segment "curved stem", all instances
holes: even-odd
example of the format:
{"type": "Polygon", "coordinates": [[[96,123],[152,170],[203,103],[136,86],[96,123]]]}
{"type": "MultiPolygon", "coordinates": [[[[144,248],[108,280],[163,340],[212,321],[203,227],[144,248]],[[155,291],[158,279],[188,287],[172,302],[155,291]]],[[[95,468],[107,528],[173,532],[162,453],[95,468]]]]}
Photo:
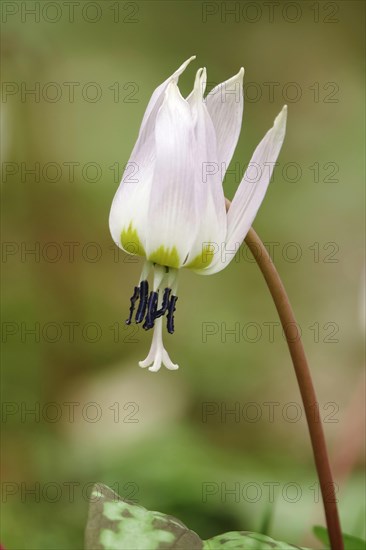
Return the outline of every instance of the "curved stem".
{"type": "Polygon", "coordinates": [[[305,412],[312,445],[315,462],[321,489],[327,526],[332,550],[344,550],[334,485],[326,445],[322,424],[318,414],[314,414],[317,409],[317,399],[302,341],[298,334],[295,338],[290,336],[289,329],[293,328],[298,326],[284,286],[268,252],[256,232],[251,228],[246,236],[245,241],[252,253],[265,279],[277,309],[286,338],[299,386],[305,412]]]}

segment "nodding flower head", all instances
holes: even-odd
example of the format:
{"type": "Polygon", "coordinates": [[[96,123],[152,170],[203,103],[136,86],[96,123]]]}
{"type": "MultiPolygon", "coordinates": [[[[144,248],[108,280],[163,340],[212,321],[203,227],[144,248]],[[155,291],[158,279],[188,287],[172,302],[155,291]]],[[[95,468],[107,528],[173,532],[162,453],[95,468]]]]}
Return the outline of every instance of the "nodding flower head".
{"type": "Polygon", "coordinates": [[[109,221],[111,234],[116,244],[126,252],[144,257],[145,261],[139,283],[134,289],[127,324],[140,322],[145,330],[155,329],[148,357],[139,363],[141,367],[148,367],[152,371],[158,371],[163,363],[169,370],[179,368],[170,359],[162,341],[162,323],[165,316],[168,333],[174,333],[174,314],[176,307],[178,269],[187,268],[203,275],[214,274],[228,265],[233,257],[231,253],[219,254],[220,247],[225,247],[229,251],[241,244],[250,228],[266,192],[285,134],[287,110],[285,105],[256,149],[228,210],[226,211],[222,180],[234,153],[241,129],[243,109],[243,68],[233,77],[216,87],[204,97],[207,77],[205,68],[198,70],[192,91],[187,98],[182,97],[178,85],[179,77],[195,57],[191,57],[154,91],[145,112],[137,140],[112,204],[109,221]],[[153,270],[153,283],[149,288],[148,277],[153,270]],[[257,175],[253,179],[253,167],[257,175]]]}

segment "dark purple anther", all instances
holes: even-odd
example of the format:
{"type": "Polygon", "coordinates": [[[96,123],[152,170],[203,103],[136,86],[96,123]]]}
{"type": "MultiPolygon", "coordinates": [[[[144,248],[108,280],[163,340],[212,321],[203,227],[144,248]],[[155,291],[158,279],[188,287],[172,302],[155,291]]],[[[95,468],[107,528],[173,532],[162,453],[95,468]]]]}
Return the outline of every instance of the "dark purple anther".
{"type": "Polygon", "coordinates": [[[170,334],[174,334],[174,313],[176,309],[175,305],[179,297],[172,295],[169,302],[167,318],[167,329],[170,334]]]}
{"type": "Polygon", "coordinates": [[[145,316],[148,298],[148,282],[145,280],[140,282],[140,301],[136,315],[135,319],[136,323],[138,323],[142,322],[145,316]]]}
{"type": "Polygon", "coordinates": [[[160,317],[164,315],[168,308],[171,289],[167,288],[165,288],[162,302],[162,306],[155,312],[155,319],[160,317]]]}
{"type": "Polygon", "coordinates": [[[154,323],[156,310],[158,301],[158,293],[154,291],[152,291],[149,297],[147,311],[145,321],[143,327],[146,331],[154,327],[154,323]]]}
{"type": "Polygon", "coordinates": [[[129,316],[127,320],[124,322],[128,325],[130,325],[132,320],[133,313],[135,308],[135,304],[140,295],[139,288],[140,287],[134,287],[134,293],[130,300],[131,303],[129,311],[129,316]]]}

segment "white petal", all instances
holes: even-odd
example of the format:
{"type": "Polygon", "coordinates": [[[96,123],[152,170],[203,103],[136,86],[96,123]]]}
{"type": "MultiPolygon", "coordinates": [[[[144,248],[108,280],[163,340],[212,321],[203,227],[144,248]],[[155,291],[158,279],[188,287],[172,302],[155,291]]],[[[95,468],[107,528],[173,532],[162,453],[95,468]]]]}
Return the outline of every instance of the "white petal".
{"type": "Polygon", "coordinates": [[[148,229],[146,225],[146,221],[155,160],[155,139],[154,130],[157,113],[163,102],[166,89],[171,81],[177,82],[180,75],[195,56],[193,56],[184,63],[163,83],[154,91],[145,112],[141,125],[138,138],[135,145],[112,204],[109,221],[111,234],[115,243],[129,253],[144,255],[144,250],[146,246],[146,236],[148,229]],[[122,229],[129,236],[125,238],[123,246],[121,242],[122,229]]]}
{"type": "Polygon", "coordinates": [[[223,172],[224,174],[229,165],[235,150],[240,133],[242,123],[243,109],[244,104],[243,97],[243,80],[244,70],[242,67],[238,74],[215,87],[206,97],[206,104],[215,128],[218,146],[218,161],[223,164],[223,172]]]}
{"type": "Polygon", "coordinates": [[[145,256],[146,240],[147,229],[146,222],[150,193],[153,177],[154,161],[152,160],[146,164],[134,162],[128,164],[119,187],[114,197],[111,208],[109,220],[110,231],[114,242],[128,253],[145,256]],[[122,244],[122,231],[124,236],[122,244]]]}
{"type": "Polygon", "coordinates": [[[142,144],[151,137],[154,138],[154,132],[156,116],[163,102],[167,88],[172,81],[177,83],[180,75],[182,74],[190,62],[196,58],[196,56],[192,56],[181,65],[169,78],[156,88],[152,95],[144,115],[141,125],[138,138],[133,152],[133,156],[142,144]]]}
{"type": "Polygon", "coordinates": [[[194,89],[188,99],[191,109],[194,122],[194,129],[196,140],[196,157],[199,168],[197,172],[197,183],[198,203],[200,207],[200,221],[198,233],[186,262],[185,266],[195,270],[205,268],[211,261],[211,257],[207,252],[207,247],[213,242],[224,239],[226,235],[226,216],[225,203],[217,157],[217,145],[214,127],[206,106],[203,101],[203,95],[206,79],[206,69],[201,69],[197,74],[194,89]]]}
{"type": "Polygon", "coordinates": [[[149,260],[159,264],[177,268],[182,266],[191,248],[192,243],[196,237],[199,221],[198,212],[195,174],[196,170],[195,153],[196,148],[193,121],[188,103],[182,97],[175,82],[171,82],[167,90],[165,100],[157,116],[155,130],[156,152],[156,161],[148,214],[147,256],[149,260]]]}
{"type": "Polygon", "coordinates": [[[264,197],[270,181],[275,163],[277,159],[282,146],[285,135],[287,114],[287,106],[284,106],[282,110],[275,120],[273,126],[268,132],[257,147],[249,164],[243,179],[238,188],[232,202],[227,215],[228,219],[228,230],[224,245],[226,253],[216,255],[216,261],[202,274],[210,274],[218,272],[227,266],[233,258],[235,254],[229,252],[238,248],[242,243],[252,224],[264,197]]]}
{"type": "Polygon", "coordinates": [[[206,70],[205,68],[197,70],[194,86],[192,91],[186,99],[188,103],[192,104],[193,100],[193,98],[198,96],[201,100],[202,99],[205,92],[207,80],[207,75],[206,70]]]}

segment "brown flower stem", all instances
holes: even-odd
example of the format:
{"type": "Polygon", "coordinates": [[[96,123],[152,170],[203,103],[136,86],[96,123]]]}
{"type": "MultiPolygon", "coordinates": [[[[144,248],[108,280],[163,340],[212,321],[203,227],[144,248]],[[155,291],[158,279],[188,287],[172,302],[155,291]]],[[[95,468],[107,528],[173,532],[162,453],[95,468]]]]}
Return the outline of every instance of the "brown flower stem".
{"type": "Polygon", "coordinates": [[[317,399],[302,341],[298,333],[294,336],[289,333],[290,329],[297,329],[297,323],[284,286],[270,256],[261,240],[252,227],[244,240],[252,253],[264,277],[273,299],[283,327],[299,386],[305,412],[312,445],[315,462],[321,489],[326,521],[332,550],[344,550],[334,485],[325,440],[322,423],[317,412],[317,399]]]}

